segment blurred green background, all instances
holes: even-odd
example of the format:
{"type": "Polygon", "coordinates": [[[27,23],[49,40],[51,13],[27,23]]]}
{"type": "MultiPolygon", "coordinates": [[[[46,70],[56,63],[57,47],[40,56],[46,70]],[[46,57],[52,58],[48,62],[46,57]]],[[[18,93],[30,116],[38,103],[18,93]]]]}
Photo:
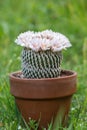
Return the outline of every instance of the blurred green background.
{"type": "MultiPolygon", "coordinates": [[[[19,33],[30,30],[39,31],[47,29],[51,29],[54,31],[59,32],[67,36],[71,42],[72,46],[72,47],[67,50],[63,52],[63,62],[61,67],[64,69],[70,69],[76,71],[78,74],[78,83],[77,90],[78,90],[75,96],[75,101],[73,104],[74,108],[78,107],[75,112],[78,113],[76,117],[72,114],[73,116],[73,121],[71,118],[71,122],[73,122],[75,130],[80,130],[81,127],[82,129],[81,130],[87,130],[87,121],[86,123],[87,115],[86,109],[87,101],[87,50],[87,0],[0,0],[0,104],[1,102],[0,111],[0,122],[4,122],[5,125],[7,121],[9,125],[9,123],[11,123],[11,117],[13,121],[15,117],[16,119],[14,110],[12,106],[14,103],[9,91],[9,82],[8,77],[9,73],[13,71],[20,70],[21,68],[20,56],[22,48],[23,47],[17,46],[14,42],[14,41],[19,33]],[[14,113],[12,118],[11,116],[10,118],[9,112],[12,108],[12,112],[14,113]],[[9,115],[9,120],[4,120],[6,119],[6,115],[9,115]],[[7,98],[11,101],[7,102],[7,98]],[[9,108],[9,103],[11,106],[11,108],[9,108]],[[80,126],[81,122],[83,124],[80,126]],[[4,112],[4,117],[3,115],[4,112]]],[[[9,127],[8,125],[8,130],[10,130],[9,127]]],[[[3,126],[5,128],[6,126],[7,125],[3,126]]]]}
{"type": "Polygon", "coordinates": [[[21,48],[15,45],[14,41],[19,33],[29,30],[39,31],[47,29],[51,29],[58,32],[62,33],[67,36],[70,40],[72,44],[72,48],[71,49],[64,52],[64,59],[63,64],[67,66],[71,69],[75,66],[79,65],[83,63],[83,52],[84,40],[86,39],[87,29],[87,1],[85,0],[63,0],[65,1],[59,0],[45,0],[47,1],[41,0],[20,0],[22,1],[14,0],[1,0],[0,3],[0,51],[0,61],[1,59],[0,67],[0,71],[3,75],[12,70],[19,69],[20,67],[18,60],[20,60],[20,52],[21,48]]]}

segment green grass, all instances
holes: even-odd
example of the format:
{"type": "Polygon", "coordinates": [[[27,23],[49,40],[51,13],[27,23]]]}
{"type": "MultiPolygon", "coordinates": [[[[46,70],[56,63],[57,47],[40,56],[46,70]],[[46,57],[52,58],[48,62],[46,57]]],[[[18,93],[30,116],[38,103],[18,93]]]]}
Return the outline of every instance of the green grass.
{"type": "MultiPolygon", "coordinates": [[[[72,102],[71,110],[69,116],[68,128],[64,128],[64,130],[87,130],[87,1],[85,0],[63,0],[65,1],[59,0],[26,0],[0,0],[0,130],[19,130],[26,130],[30,129],[21,121],[21,117],[17,110],[16,105],[15,107],[14,99],[11,95],[10,93],[9,78],[9,73],[21,69],[20,56],[20,55],[22,48],[16,45],[15,45],[14,41],[18,34],[25,31],[30,30],[38,31],[46,29],[51,29],[54,31],[60,32],[66,35],[70,40],[72,44],[72,48],[68,49],[68,50],[63,52],[64,56],[62,67],[64,69],[70,69],[75,71],[78,73],[78,77],[77,92],[74,96],[72,102]]],[[[51,130],[50,127],[52,126],[49,126],[49,130],[51,130]]]]}

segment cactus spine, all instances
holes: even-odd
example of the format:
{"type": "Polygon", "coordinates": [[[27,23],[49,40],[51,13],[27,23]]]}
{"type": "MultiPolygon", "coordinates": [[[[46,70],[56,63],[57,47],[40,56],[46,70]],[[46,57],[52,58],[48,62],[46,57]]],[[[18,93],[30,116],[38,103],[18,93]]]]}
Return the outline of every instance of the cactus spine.
{"type": "Polygon", "coordinates": [[[58,77],[60,75],[61,71],[60,66],[62,58],[62,56],[61,52],[55,52],[55,53],[50,50],[46,51],[42,51],[36,52],[30,49],[24,48],[22,52],[22,58],[21,56],[22,62],[22,72],[24,77],[27,78],[49,78],[58,77]]]}

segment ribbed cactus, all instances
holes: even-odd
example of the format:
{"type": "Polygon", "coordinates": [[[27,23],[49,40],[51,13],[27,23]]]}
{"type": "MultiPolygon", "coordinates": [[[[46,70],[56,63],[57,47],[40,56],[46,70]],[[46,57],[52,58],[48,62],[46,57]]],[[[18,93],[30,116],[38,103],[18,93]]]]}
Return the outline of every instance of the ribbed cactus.
{"type": "Polygon", "coordinates": [[[62,58],[62,54],[60,50],[60,52],[53,52],[50,50],[36,52],[30,49],[24,48],[22,52],[22,58],[21,56],[22,62],[22,72],[24,77],[27,78],[48,78],[57,77],[59,76],[61,71],[60,66],[62,58]]]}
{"type": "Polygon", "coordinates": [[[15,41],[18,45],[20,45],[25,48],[23,49],[21,58],[22,64],[22,69],[23,77],[26,78],[51,78],[60,76],[61,71],[60,66],[62,59],[62,50],[72,46],[71,45],[70,42],[67,37],[60,33],[54,32],[51,30],[47,30],[39,32],[29,31],[25,32],[20,34],[15,41]]]}

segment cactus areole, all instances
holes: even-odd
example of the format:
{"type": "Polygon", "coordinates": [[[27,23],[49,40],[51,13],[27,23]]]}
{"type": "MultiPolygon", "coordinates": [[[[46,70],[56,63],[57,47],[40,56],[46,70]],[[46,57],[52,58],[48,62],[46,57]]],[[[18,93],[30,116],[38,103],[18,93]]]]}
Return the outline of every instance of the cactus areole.
{"type": "Polygon", "coordinates": [[[69,70],[65,70],[61,69],[61,63],[63,58],[62,54],[62,50],[66,49],[71,46],[70,42],[67,37],[62,34],[55,32],[51,30],[44,30],[46,31],[36,32],[31,31],[25,32],[20,34],[15,41],[17,44],[22,46],[23,48],[21,55],[21,65],[22,71],[20,72],[15,72],[10,74],[11,93],[15,98],[16,103],[20,111],[26,122],[28,122],[30,117],[31,118],[37,121],[40,119],[40,122],[38,130],[41,130],[42,126],[47,128],[48,124],[51,122],[52,118],[54,123],[57,117],[58,120],[58,115],[63,108],[63,110],[62,119],[59,119],[64,126],[67,124],[68,113],[70,108],[70,104],[72,96],[76,91],[76,82],[77,76],[76,72],[71,71],[69,70]]]}

